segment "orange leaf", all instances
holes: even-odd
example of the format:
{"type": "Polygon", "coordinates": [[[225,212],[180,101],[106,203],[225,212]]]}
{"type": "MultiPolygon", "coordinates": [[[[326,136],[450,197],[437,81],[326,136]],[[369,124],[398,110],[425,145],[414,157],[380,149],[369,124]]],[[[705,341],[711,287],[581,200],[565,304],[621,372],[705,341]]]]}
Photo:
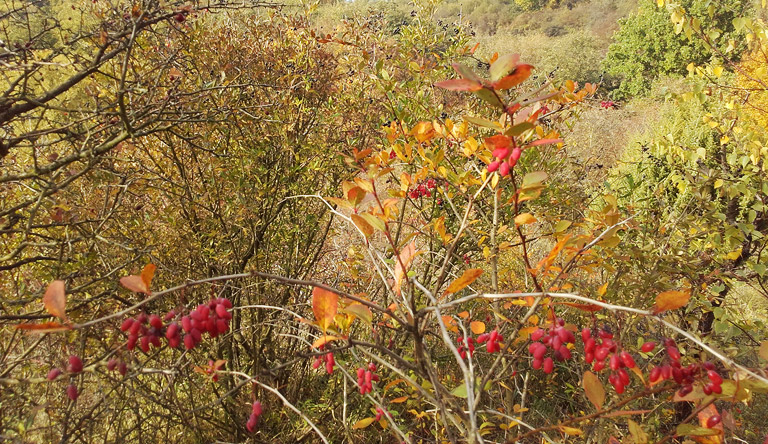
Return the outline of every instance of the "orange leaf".
{"type": "Polygon", "coordinates": [[[66,305],[65,282],[61,280],[54,280],[47,288],[43,297],[44,306],[50,315],[66,320],[66,305]]]}
{"type": "Polygon", "coordinates": [[[550,252],[547,257],[543,259],[537,264],[536,268],[537,272],[543,266],[545,272],[551,267],[558,255],[570,238],[570,234],[565,236],[559,241],[557,243],[550,252]]]}
{"type": "Polygon", "coordinates": [[[472,283],[483,273],[483,269],[469,269],[464,271],[462,275],[451,283],[446,290],[444,294],[456,293],[466,287],[472,283]]]}
{"type": "Polygon", "coordinates": [[[602,409],[605,399],[606,394],[602,383],[598,377],[592,372],[587,370],[584,374],[582,383],[584,387],[586,395],[590,402],[594,404],[598,410],[602,409]]]}
{"type": "Polygon", "coordinates": [[[374,417],[369,417],[361,420],[355,423],[352,427],[352,429],[362,429],[366,428],[376,421],[374,417]]]}
{"type": "Polygon", "coordinates": [[[486,326],[484,322],[480,321],[472,321],[470,324],[470,328],[473,333],[477,335],[479,335],[485,332],[486,328],[486,326]]]}
{"type": "Polygon", "coordinates": [[[406,396],[402,396],[391,400],[390,403],[402,403],[406,401],[410,397],[406,396]]]}
{"type": "Polygon", "coordinates": [[[406,276],[407,270],[416,254],[415,245],[415,241],[412,241],[408,246],[401,250],[399,256],[399,260],[396,260],[395,269],[395,282],[394,291],[399,295],[403,278],[406,276]]]}
{"type": "Polygon", "coordinates": [[[351,214],[351,218],[353,222],[360,230],[367,239],[374,233],[374,228],[362,217],[356,214],[351,214]]]}
{"type": "Polygon", "coordinates": [[[127,289],[133,292],[139,293],[143,293],[149,295],[149,290],[146,285],[143,279],[138,275],[131,275],[120,278],[120,283],[127,289]]]}
{"type": "Polygon", "coordinates": [[[686,305],[690,299],[691,295],[689,291],[682,291],[672,290],[660,293],[656,298],[656,301],[653,309],[653,313],[656,314],[669,310],[680,308],[686,305]]]}
{"type": "Polygon", "coordinates": [[[501,90],[509,89],[518,85],[527,79],[531,74],[533,67],[532,65],[523,64],[517,66],[513,72],[509,75],[500,79],[492,85],[494,89],[501,90]]]}
{"type": "Polygon", "coordinates": [[[312,345],[313,348],[318,348],[323,345],[334,341],[344,339],[340,337],[324,335],[315,341],[312,345]]]}
{"type": "Polygon", "coordinates": [[[151,287],[151,284],[156,268],[155,264],[149,263],[143,269],[140,276],[148,291],[151,287]]]}
{"type": "Polygon", "coordinates": [[[338,311],[338,295],[335,293],[315,286],[313,290],[312,303],[313,311],[318,325],[325,331],[332,323],[338,311]]]}
{"type": "Polygon", "coordinates": [[[506,54],[497,58],[490,66],[489,73],[491,81],[495,82],[509,75],[514,72],[518,64],[520,58],[520,54],[506,54]]]}
{"type": "Polygon", "coordinates": [[[590,304],[581,304],[577,303],[563,302],[562,305],[570,306],[571,307],[584,311],[593,313],[602,310],[600,309],[604,308],[598,305],[590,304]]]}
{"type": "Polygon", "coordinates": [[[24,330],[30,333],[36,333],[40,334],[45,333],[49,333],[67,331],[72,329],[72,326],[64,325],[54,321],[37,324],[29,323],[24,323],[16,325],[16,329],[24,330]]]}

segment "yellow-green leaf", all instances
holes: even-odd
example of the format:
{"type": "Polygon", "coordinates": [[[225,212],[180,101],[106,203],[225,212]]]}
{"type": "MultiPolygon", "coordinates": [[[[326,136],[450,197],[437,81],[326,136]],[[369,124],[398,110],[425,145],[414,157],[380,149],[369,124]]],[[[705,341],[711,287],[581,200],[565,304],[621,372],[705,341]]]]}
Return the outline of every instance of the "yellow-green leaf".
{"type": "Polygon", "coordinates": [[[374,417],[369,417],[361,420],[355,423],[352,427],[352,429],[364,429],[371,425],[371,424],[376,421],[374,417]]]}

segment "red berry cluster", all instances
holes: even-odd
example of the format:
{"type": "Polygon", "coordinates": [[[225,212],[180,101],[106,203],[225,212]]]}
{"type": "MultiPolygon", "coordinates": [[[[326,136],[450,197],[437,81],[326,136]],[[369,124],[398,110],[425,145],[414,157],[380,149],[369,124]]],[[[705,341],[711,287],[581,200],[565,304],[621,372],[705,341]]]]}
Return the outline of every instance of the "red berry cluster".
{"type": "Polygon", "coordinates": [[[601,101],[600,105],[601,107],[606,109],[613,108],[615,107],[615,103],[613,101],[609,100],[603,100],[605,101],[601,101]]]}
{"type": "Polygon", "coordinates": [[[260,417],[263,411],[260,401],[254,401],[252,404],[252,411],[247,422],[246,423],[246,427],[249,432],[254,432],[258,423],[260,417]]]}
{"type": "MultiPolygon", "coordinates": [[[[324,363],[327,374],[332,375],[335,364],[334,356],[332,352],[329,352],[322,355],[316,357],[316,358],[312,365],[313,369],[319,369],[320,365],[324,363]]],[[[318,348],[321,350],[325,347],[322,345],[318,348]]]]}
{"type": "Polygon", "coordinates": [[[124,376],[127,372],[127,364],[123,361],[116,358],[111,358],[107,364],[107,370],[112,371],[117,370],[120,374],[124,376]]]}
{"type": "Polygon", "coordinates": [[[458,351],[462,359],[466,359],[467,353],[468,348],[469,355],[472,356],[475,349],[475,342],[474,338],[470,337],[466,337],[466,345],[465,343],[465,339],[462,335],[457,338],[458,345],[459,343],[458,351]],[[465,346],[467,347],[465,350],[465,346]]]}
{"type": "Polygon", "coordinates": [[[684,367],[680,364],[681,356],[674,340],[668,338],[663,341],[667,354],[667,363],[651,369],[649,378],[652,383],[665,380],[673,380],[682,387],[678,390],[678,396],[685,396],[693,391],[693,385],[701,374],[706,374],[707,380],[703,386],[703,390],[706,395],[714,393],[718,394],[722,393],[722,389],[721,385],[723,381],[714,364],[710,362],[694,363],[684,367]]]}
{"type": "Polygon", "coordinates": [[[488,164],[487,170],[490,174],[498,169],[500,176],[507,176],[511,170],[514,167],[521,156],[522,152],[521,148],[517,147],[512,148],[510,147],[498,147],[493,152],[493,156],[497,159],[488,164]]]}
{"type": "Polygon", "coordinates": [[[209,303],[200,305],[188,315],[181,318],[181,328],[175,320],[166,325],[164,323],[177,317],[177,313],[173,310],[167,313],[163,320],[156,314],[149,315],[142,313],[135,318],[128,318],[121,324],[121,330],[128,333],[128,339],[125,346],[129,350],[133,350],[138,342],[142,351],[148,352],[151,344],[156,347],[161,347],[161,336],[165,336],[171,348],[176,348],[180,346],[182,341],[182,329],[187,334],[183,336],[184,347],[189,350],[195,347],[202,339],[202,334],[207,333],[213,338],[228,331],[232,315],[228,310],[233,306],[227,298],[213,298],[209,303]]]}
{"type": "Polygon", "coordinates": [[[358,384],[361,395],[364,395],[371,392],[373,387],[372,382],[379,382],[379,376],[375,372],[377,368],[374,363],[368,363],[368,370],[362,367],[357,369],[358,384]]]}
{"type": "MultiPolygon", "coordinates": [[[[67,372],[74,376],[83,371],[83,362],[77,355],[70,355],[68,361],[67,372]]],[[[79,395],[77,388],[74,384],[69,384],[66,389],[66,393],[70,400],[76,401],[79,395]]],[[[53,368],[48,373],[46,377],[48,381],[55,381],[63,372],[58,368],[53,368]]]]}
{"type": "Polygon", "coordinates": [[[380,421],[385,412],[382,408],[378,407],[377,406],[376,411],[375,421],[380,421]]]}
{"type": "Polygon", "coordinates": [[[423,196],[430,198],[432,194],[430,190],[436,188],[436,183],[434,179],[431,178],[418,185],[417,187],[410,191],[409,196],[410,198],[415,199],[419,198],[423,196]]]}
{"type": "Polygon", "coordinates": [[[548,332],[540,328],[534,331],[531,335],[532,342],[528,349],[533,357],[532,365],[534,369],[542,369],[547,374],[551,374],[554,368],[554,363],[553,359],[561,362],[571,358],[571,352],[567,345],[575,342],[575,337],[572,332],[564,327],[565,323],[562,318],[557,318],[553,324],[548,328],[548,332]],[[552,351],[552,357],[545,357],[549,347],[552,351]]]}
{"type": "Polygon", "coordinates": [[[593,369],[596,373],[602,370],[606,367],[606,360],[608,365],[612,372],[609,376],[609,381],[619,395],[624,392],[626,387],[630,382],[630,377],[627,368],[631,369],[636,366],[635,360],[631,354],[624,350],[620,350],[618,345],[613,339],[614,335],[606,328],[599,329],[597,337],[593,336],[590,328],[584,328],[581,333],[585,349],[585,359],[587,363],[593,363],[593,369]]]}
{"type": "Polygon", "coordinates": [[[481,344],[486,343],[486,349],[488,353],[493,353],[501,350],[499,342],[503,341],[503,336],[495,329],[490,333],[484,333],[478,336],[477,343],[481,344]]]}

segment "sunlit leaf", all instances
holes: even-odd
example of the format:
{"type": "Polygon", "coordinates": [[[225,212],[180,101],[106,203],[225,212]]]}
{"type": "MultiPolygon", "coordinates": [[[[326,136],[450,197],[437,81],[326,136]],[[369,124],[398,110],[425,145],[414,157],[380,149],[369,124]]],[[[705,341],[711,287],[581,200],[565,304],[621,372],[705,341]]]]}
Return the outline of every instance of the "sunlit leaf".
{"type": "Polygon", "coordinates": [[[561,425],[559,425],[558,428],[560,431],[568,435],[576,436],[580,436],[584,433],[583,431],[577,428],[561,425]]]}
{"type": "Polygon", "coordinates": [[[136,293],[140,293],[149,294],[149,290],[146,285],[143,279],[138,275],[131,275],[120,278],[120,284],[127,289],[131,291],[136,293]]]}
{"type": "Polygon", "coordinates": [[[483,85],[479,82],[473,80],[467,79],[453,79],[437,82],[434,85],[437,87],[453,91],[477,91],[483,88],[483,85]]]}
{"type": "Polygon", "coordinates": [[[464,271],[462,275],[451,283],[446,290],[445,294],[455,293],[463,289],[474,282],[479,276],[483,274],[483,269],[469,269],[464,271]]]}
{"type": "Polygon", "coordinates": [[[374,417],[369,417],[361,420],[355,423],[352,427],[352,429],[364,429],[366,428],[376,421],[374,417]]]}
{"type": "Polygon", "coordinates": [[[653,309],[654,315],[664,311],[673,310],[685,306],[690,299],[691,295],[689,291],[684,291],[673,290],[660,293],[656,298],[655,304],[653,309]]]}
{"type": "Polygon", "coordinates": [[[408,400],[409,397],[407,396],[403,396],[391,400],[390,403],[402,403],[408,400]]]}
{"type": "Polygon", "coordinates": [[[503,90],[515,87],[523,82],[530,76],[533,69],[533,65],[523,64],[517,66],[511,74],[502,78],[491,85],[498,90],[503,90]]]}
{"type": "Polygon", "coordinates": [[[471,322],[470,323],[470,330],[471,330],[473,334],[478,335],[483,334],[486,330],[486,326],[484,322],[480,321],[473,321],[471,322]]]}
{"type": "Polygon", "coordinates": [[[360,303],[354,303],[347,306],[340,311],[351,314],[368,324],[371,324],[372,320],[372,313],[370,309],[366,306],[360,303]]]}
{"type": "Polygon", "coordinates": [[[491,64],[489,71],[490,81],[495,82],[513,72],[517,66],[520,58],[520,54],[506,54],[499,57],[491,64]]]}
{"type": "Polygon", "coordinates": [[[517,215],[514,219],[515,225],[522,225],[531,224],[537,222],[537,220],[534,216],[529,213],[524,213],[517,215]]]}
{"type": "Polygon", "coordinates": [[[149,263],[143,269],[140,276],[146,287],[148,291],[151,289],[151,285],[154,275],[156,268],[155,264],[149,263]]]}
{"type": "Polygon", "coordinates": [[[333,322],[333,320],[338,311],[338,296],[336,293],[314,286],[312,298],[312,305],[314,314],[317,322],[320,327],[325,331],[333,322]]]}
{"type": "Polygon", "coordinates": [[[16,325],[15,328],[26,331],[30,333],[36,333],[40,334],[45,333],[51,333],[67,331],[72,329],[73,327],[69,325],[64,325],[54,321],[49,322],[41,323],[38,324],[34,323],[24,323],[16,325]]]}
{"type": "Polygon", "coordinates": [[[65,282],[61,280],[54,280],[47,288],[43,297],[43,304],[48,313],[63,320],[66,320],[66,305],[65,282]]]}
{"type": "Polygon", "coordinates": [[[312,345],[313,348],[318,348],[324,344],[343,339],[343,338],[340,337],[327,335],[323,335],[323,336],[314,341],[312,345]]]}
{"type": "Polygon", "coordinates": [[[362,217],[356,214],[351,214],[351,218],[356,227],[363,233],[366,238],[369,238],[374,232],[374,228],[362,217]]]}

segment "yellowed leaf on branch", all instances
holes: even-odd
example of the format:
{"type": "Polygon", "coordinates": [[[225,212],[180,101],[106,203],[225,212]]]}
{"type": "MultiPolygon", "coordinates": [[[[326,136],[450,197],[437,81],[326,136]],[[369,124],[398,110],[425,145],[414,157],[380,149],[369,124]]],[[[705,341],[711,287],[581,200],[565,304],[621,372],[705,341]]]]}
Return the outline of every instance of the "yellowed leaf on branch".
{"type": "Polygon", "coordinates": [[[470,330],[471,330],[473,334],[478,335],[482,334],[486,331],[486,326],[484,322],[480,321],[473,321],[471,322],[470,323],[470,330]]]}
{"type": "Polygon", "coordinates": [[[516,225],[522,225],[531,224],[537,222],[537,220],[534,216],[529,213],[524,213],[516,216],[514,219],[516,225]]]}
{"type": "Polygon", "coordinates": [[[338,311],[338,295],[335,293],[319,287],[313,287],[312,304],[314,315],[319,326],[325,331],[332,323],[338,311]]]}
{"type": "Polygon", "coordinates": [[[758,353],[761,358],[767,361],[768,361],[768,341],[762,341],[761,345],[760,345],[758,353]]]}
{"type": "Polygon", "coordinates": [[[464,271],[462,275],[451,283],[446,290],[444,294],[448,294],[457,292],[463,289],[475,281],[479,276],[483,274],[483,269],[469,269],[464,271]]]}
{"type": "Polygon", "coordinates": [[[664,311],[673,310],[685,306],[689,301],[691,296],[689,291],[684,291],[673,290],[660,293],[656,298],[656,301],[653,309],[654,315],[664,311]]]}
{"type": "Polygon", "coordinates": [[[374,417],[369,417],[361,420],[356,423],[352,426],[352,429],[364,429],[371,425],[371,424],[376,421],[374,417]]]}
{"type": "Polygon", "coordinates": [[[60,280],[54,280],[47,288],[43,297],[43,303],[48,313],[63,320],[66,320],[66,305],[65,282],[60,280]]]}
{"type": "Polygon", "coordinates": [[[582,383],[587,397],[592,404],[595,405],[598,410],[600,410],[604,404],[606,395],[604,387],[597,375],[588,370],[584,372],[582,383]]]}

